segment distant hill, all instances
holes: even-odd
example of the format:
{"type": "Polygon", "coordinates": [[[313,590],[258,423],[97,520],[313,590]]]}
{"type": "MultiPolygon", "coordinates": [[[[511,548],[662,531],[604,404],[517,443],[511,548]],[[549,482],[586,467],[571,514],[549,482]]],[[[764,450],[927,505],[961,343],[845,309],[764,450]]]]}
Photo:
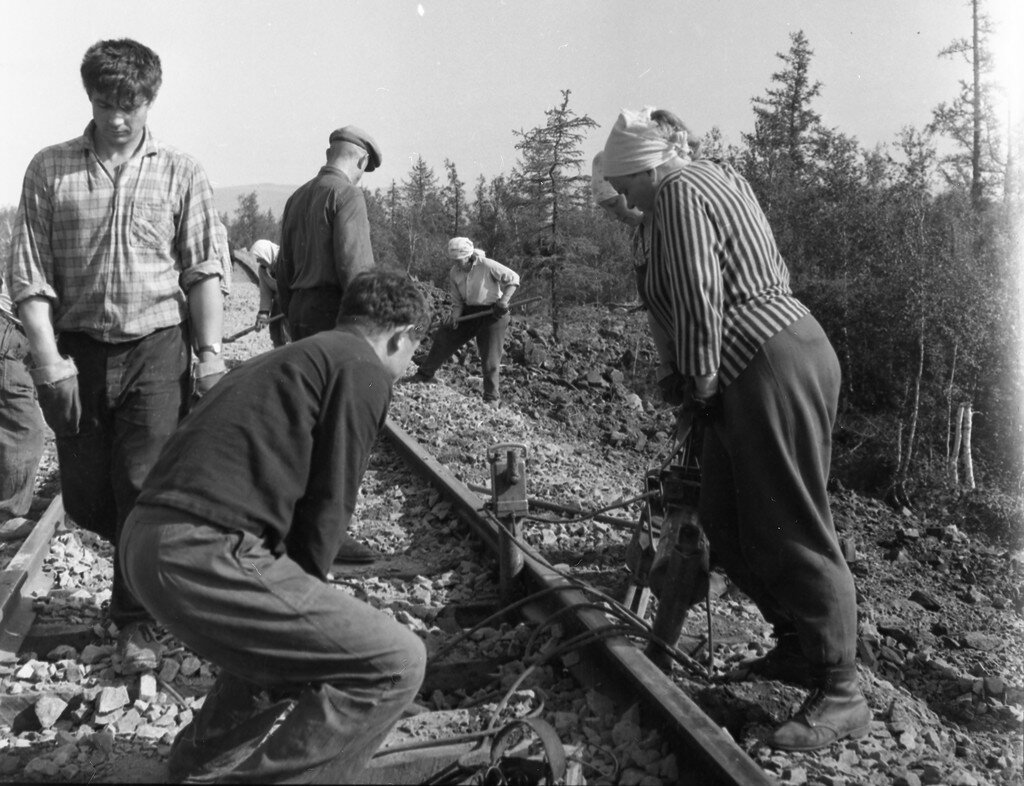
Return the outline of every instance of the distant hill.
{"type": "Polygon", "coordinates": [[[256,191],[260,211],[264,212],[268,209],[272,210],[275,218],[280,220],[286,202],[289,196],[296,190],[297,186],[270,184],[252,184],[246,185],[214,188],[214,193],[216,208],[219,214],[227,213],[229,218],[233,219],[238,205],[238,198],[256,191]]]}

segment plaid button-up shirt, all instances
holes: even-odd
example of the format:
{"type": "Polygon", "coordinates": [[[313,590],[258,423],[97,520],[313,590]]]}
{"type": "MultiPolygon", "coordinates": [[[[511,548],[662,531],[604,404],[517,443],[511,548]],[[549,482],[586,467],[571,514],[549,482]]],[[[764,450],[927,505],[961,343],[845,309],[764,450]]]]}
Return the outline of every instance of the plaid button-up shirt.
{"type": "Polygon", "coordinates": [[[28,167],[16,216],[7,279],[13,303],[38,295],[52,299],[55,331],[82,331],[103,342],[116,343],[138,339],[159,329],[179,324],[187,317],[186,292],[196,283],[211,276],[220,276],[222,292],[229,292],[230,264],[226,232],[215,210],[212,190],[203,170],[194,159],[154,139],[147,128],[139,150],[113,174],[107,171],[96,156],[91,122],[81,137],[40,150],[28,167]]]}

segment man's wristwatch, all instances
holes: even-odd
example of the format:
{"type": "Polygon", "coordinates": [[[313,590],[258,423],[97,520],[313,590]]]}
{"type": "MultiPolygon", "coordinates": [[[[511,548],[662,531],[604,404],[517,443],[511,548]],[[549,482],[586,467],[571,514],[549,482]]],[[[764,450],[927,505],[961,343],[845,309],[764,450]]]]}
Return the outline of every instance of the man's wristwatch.
{"type": "Polygon", "coordinates": [[[222,345],[219,341],[215,343],[197,347],[197,354],[208,353],[219,356],[221,352],[222,345]]]}

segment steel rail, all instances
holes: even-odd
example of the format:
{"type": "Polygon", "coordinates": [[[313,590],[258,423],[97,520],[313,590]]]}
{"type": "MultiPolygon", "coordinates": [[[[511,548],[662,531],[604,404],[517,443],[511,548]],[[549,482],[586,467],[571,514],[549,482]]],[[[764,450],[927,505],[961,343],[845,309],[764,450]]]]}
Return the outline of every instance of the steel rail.
{"type": "MultiPolygon", "coordinates": [[[[685,776],[700,775],[696,781],[765,786],[774,782],[721,727],[716,724],[668,677],[625,637],[617,637],[594,644],[603,660],[628,679],[642,694],[646,706],[653,709],[688,749],[700,767],[699,774],[689,770],[685,776]]],[[[442,491],[458,515],[492,552],[497,552],[499,540],[498,527],[484,514],[486,502],[419,445],[417,441],[390,418],[385,425],[385,434],[396,451],[423,477],[442,491]]],[[[551,594],[554,603],[563,608],[580,606],[572,612],[579,627],[592,632],[608,625],[605,613],[586,607],[587,598],[563,577],[557,574],[538,552],[528,547],[523,549],[525,559],[524,572],[527,583],[544,588],[565,588],[551,594]]]]}
{"type": "Polygon", "coordinates": [[[34,597],[47,594],[52,586],[53,576],[42,570],[43,563],[49,552],[51,539],[59,522],[63,520],[64,512],[61,495],[57,494],[6,567],[0,573],[0,662],[16,660],[17,653],[34,620],[33,601],[34,597]]]}

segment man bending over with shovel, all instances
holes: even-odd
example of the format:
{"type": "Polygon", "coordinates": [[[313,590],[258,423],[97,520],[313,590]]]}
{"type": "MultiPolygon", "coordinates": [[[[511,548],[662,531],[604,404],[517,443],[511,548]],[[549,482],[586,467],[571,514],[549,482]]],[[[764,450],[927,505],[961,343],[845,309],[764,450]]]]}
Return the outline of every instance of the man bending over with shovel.
{"type": "Polygon", "coordinates": [[[409,378],[411,382],[433,382],[436,371],[460,348],[472,338],[476,339],[482,365],[484,401],[496,407],[500,399],[499,384],[499,371],[505,335],[509,324],[509,302],[520,282],[520,276],[509,268],[489,258],[467,238],[457,236],[448,242],[447,258],[455,261],[449,272],[449,288],[453,303],[452,316],[435,331],[431,348],[425,361],[419,365],[417,373],[409,378]]]}

